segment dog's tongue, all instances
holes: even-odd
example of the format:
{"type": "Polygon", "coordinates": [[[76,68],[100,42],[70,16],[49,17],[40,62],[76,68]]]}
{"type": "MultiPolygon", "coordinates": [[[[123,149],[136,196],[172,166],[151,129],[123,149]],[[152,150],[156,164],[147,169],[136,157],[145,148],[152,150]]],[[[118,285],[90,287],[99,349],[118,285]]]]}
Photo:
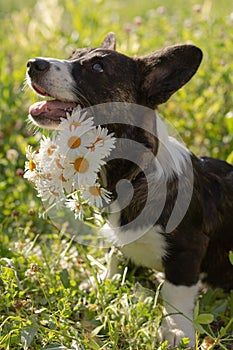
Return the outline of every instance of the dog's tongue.
{"type": "Polygon", "coordinates": [[[76,105],[76,103],[72,102],[64,102],[57,100],[53,100],[49,101],[43,101],[37,102],[31,106],[30,105],[29,112],[32,117],[36,117],[42,114],[46,117],[53,118],[57,118],[66,117],[66,113],[72,110],[76,105]]]}

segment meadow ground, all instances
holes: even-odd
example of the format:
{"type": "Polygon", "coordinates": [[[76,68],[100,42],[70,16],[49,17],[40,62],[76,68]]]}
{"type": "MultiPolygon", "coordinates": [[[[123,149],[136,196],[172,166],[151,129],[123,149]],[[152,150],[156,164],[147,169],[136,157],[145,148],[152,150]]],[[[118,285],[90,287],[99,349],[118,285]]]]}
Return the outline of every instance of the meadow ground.
{"type": "MultiPolygon", "coordinates": [[[[0,0],[0,7],[0,183],[0,349],[89,349],[140,349],[167,349],[167,344],[157,344],[156,331],[161,318],[158,283],[153,289],[154,276],[152,271],[138,271],[136,276],[122,266],[123,274],[112,281],[98,282],[98,276],[106,267],[103,250],[92,244],[86,247],[76,242],[78,232],[71,235],[65,229],[57,230],[49,220],[40,217],[43,207],[31,184],[22,177],[25,159],[25,149],[28,144],[37,147],[42,131],[29,128],[27,121],[28,107],[38,99],[30,90],[24,87],[26,63],[29,58],[39,56],[67,58],[76,47],[99,44],[108,31],[115,31],[118,39],[118,50],[127,54],[145,54],[170,44],[192,42],[203,49],[204,60],[197,74],[187,86],[182,89],[160,108],[160,114],[170,121],[189,148],[197,154],[215,156],[233,163],[233,0],[204,0],[200,1],[144,0],[107,1],[101,0],[73,0],[7,1],[0,0]],[[79,285],[92,274],[96,282],[96,288],[88,292],[80,290],[79,285]]],[[[198,347],[204,349],[233,349],[232,325],[233,305],[233,295],[226,295],[220,290],[213,291],[207,290],[201,295],[195,313],[195,325],[199,339],[198,347]]],[[[185,340],[179,347],[185,348],[185,340]]]]}

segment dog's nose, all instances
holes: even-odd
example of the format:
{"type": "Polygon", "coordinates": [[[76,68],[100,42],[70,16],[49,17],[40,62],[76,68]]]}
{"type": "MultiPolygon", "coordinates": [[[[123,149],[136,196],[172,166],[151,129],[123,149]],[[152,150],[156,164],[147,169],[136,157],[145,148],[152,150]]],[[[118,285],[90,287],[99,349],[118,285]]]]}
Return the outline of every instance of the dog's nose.
{"type": "Polygon", "coordinates": [[[49,69],[50,65],[50,64],[47,60],[39,58],[33,58],[35,59],[30,59],[27,63],[27,67],[29,70],[30,71],[36,73],[43,73],[49,69]]]}

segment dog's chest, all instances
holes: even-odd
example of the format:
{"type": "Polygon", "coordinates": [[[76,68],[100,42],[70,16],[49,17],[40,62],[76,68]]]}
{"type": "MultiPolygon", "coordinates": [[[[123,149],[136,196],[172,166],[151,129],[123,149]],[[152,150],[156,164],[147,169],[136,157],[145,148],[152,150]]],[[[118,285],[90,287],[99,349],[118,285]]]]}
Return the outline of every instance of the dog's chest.
{"type": "Polygon", "coordinates": [[[159,230],[159,226],[155,226],[146,233],[136,240],[120,248],[120,249],[124,255],[137,265],[151,268],[155,269],[159,271],[163,271],[162,259],[166,253],[166,244],[165,239],[159,230]]]}

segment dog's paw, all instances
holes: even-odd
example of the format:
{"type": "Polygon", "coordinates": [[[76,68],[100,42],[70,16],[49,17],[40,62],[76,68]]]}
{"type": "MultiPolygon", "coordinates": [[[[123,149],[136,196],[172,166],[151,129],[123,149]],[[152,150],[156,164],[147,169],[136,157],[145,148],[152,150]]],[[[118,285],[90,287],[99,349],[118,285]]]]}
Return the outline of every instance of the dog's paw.
{"type": "Polygon", "coordinates": [[[175,347],[179,345],[183,338],[189,338],[189,342],[187,346],[191,349],[193,349],[195,345],[195,339],[193,339],[191,340],[182,330],[178,329],[166,329],[165,327],[161,326],[158,331],[158,338],[161,343],[165,341],[166,340],[171,347],[175,347]]]}
{"type": "Polygon", "coordinates": [[[165,280],[164,284],[162,288],[162,295],[164,303],[163,315],[164,315],[159,333],[159,337],[161,341],[167,340],[170,346],[174,347],[179,345],[180,341],[184,338],[189,338],[189,348],[193,348],[195,346],[196,340],[195,332],[192,321],[193,321],[193,312],[195,297],[198,291],[199,285],[198,283],[192,286],[178,286],[171,283],[165,280]]]}
{"type": "Polygon", "coordinates": [[[186,322],[182,322],[183,320],[179,317],[181,319],[177,320],[177,317],[176,317],[166,316],[163,321],[158,331],[158,338],[160,342],[162,342],[166,340],[171,347],[175,347],[179,345],[183,338],[188,338],[189,342],[187,346],[192,349],[195,346],[196,340],[195,332],[191,323],[185,319],[186,322]]]}

